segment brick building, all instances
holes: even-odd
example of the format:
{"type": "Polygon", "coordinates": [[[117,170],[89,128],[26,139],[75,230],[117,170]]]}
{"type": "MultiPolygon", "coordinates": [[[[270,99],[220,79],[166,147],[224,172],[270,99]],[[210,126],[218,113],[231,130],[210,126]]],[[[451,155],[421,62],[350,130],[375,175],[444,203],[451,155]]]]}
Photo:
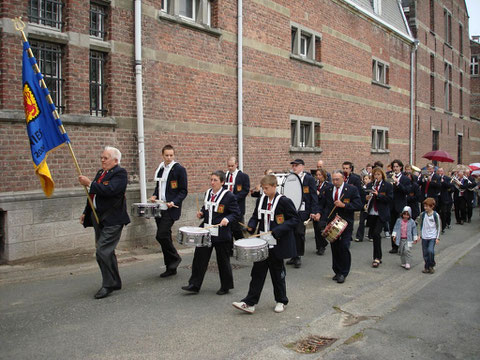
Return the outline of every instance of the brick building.
{"type": "Polygon", "coordinates": [[[480,55],[480,35],[475,35],[477,36],[472,36],[472,40],[470,40],[471,59],[470,68],[470,89],[471,93],[470,102],[470,116],[473,120],[480,121],[480,73],[479,69],[480,55]]]}
{"type": "MultiPolygon", "coordinates": [[[[289,169],[289,160],[300,157],[312,168],[321,157],[329,170],[338,167],[345,160],[352,160],[360,170],[368,161],[381,160],[385,163],[397,158],[423,165],[422,154],[431,148],[432,133],[440,131],[439,146],[455,153],[458,132],[463,136],[462,149],[480,148],[472,139],[480,139],[478,126],[469,119],[469,77],[466,69],[469,49],[459,56],[455,40],[452,48],[439,43],[436,49],[435,96],[434,111],[427,95],[430,79],[428,49],[433,46],[429,37],[439,38],[442,34],[422,36],[416,70],[416,106],[411,106],[411,62],[414,43],[401,7],[396,0],[243,0],[242,75],[242,136],[238,137],[238,1],[228,0],[142,0],[142,41],[146,171],[150,192],[154,172],[160,160],[162,146],[169,143],[175,146],[177,159],[188,169],[189,193],[179,225],[195,223],[195,198],[208,188],[208,173],[218,168],[225,169],[227,157],[238,154],[239,138],[244,150],[241,157],[244,170],[255,184],[267,167],[281,172],[289,169]],[[439,68],[446,56],[451,67],[448,84],[452,99],[444,110],[440,84],[443,74],[439,68]],[[410,121],[414,119],[415,141],[410,142],[410,121]],[[458,101],[459,90],[463,97],[462,107],[458,101]]],[[[0,185],[1,257],[10,260],[53,252],[93,246],[93,234],[77,224],[85,202],[83,190],[77,184],[77,175],[67,150],[63,148],[51,153],[48,162],[57,187],[51,199],[45,199],[33,172],[25,130],[21,90],[21,38],[9,19],[20,15],[28,20],[27,33],[51,90],[84,174],[92,176],[99,166],[99,153],[104,145],[116,145],[123,153],[122,164],[130,174],[128,203],[139,201],[134,46],[134,1],[4,0],[0,6],[1,20],[0,47],[3,55],[0,61],[0,161],[3,176],[0,185]]],[[[154,243],[154,221],[134,218],[123,234],[121,247],[154,243]]],[[[469,39],[464,3],[451,10],[451,19],[462,19],[464,44],[469,39]]],[[[443,16],[438,9],[435,16],[440,28],[443,16]]],[[[467,162],[471,154],[465,153],[463,159],[467,162]]],[[[415,34],[425,32],[422,26],[415,34]]],[[[413,19],[410,5],[410,25],[413,19]]]]}

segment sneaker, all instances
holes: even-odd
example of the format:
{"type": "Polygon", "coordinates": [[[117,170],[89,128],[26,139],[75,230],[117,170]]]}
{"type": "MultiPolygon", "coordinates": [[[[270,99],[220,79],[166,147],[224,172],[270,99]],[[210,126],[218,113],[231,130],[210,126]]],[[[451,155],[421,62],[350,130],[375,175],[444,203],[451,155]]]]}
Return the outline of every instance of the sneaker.
{"type": "Polygon", "coordinates": [[[276,305],[274,309],[274,310],[276,313],[280,313],[284,311],[285,309],[285,305],[282,303],[276,303],[276,305]]]}
{"type": "Polygon", "coordinates": [[[369,238],[368,240],[369,242],[373,242],[373,238],[369,238]]]}
{"type": "Polygon", "coordinates": [[[358,238],[355,238],[355,240],[353,241],[357,242],[361,242],[364,241],[358,238]]]}
{"type": "Polygon", "coordinates": [[[409,270],[410,268],[410,264],[406,263],[408,264],[404,264],[406,265],[404,266],[406,270],[409,270]]]}
{"type": "Polygon", "coordinates": [[[255,308],[256,307],[247,305],[245,302],[233,302],[232,305],[236,308],[245,312],[250,313],[248,314],[253,314],[255,310],[255,308]]]}
{"type": "Polygon", "coordinates": [[[406,264],[401,264],[401,267],[406,268],[406,264]]]}
{"type": "Polygon", "coordinates": [[[387,230],[385,233],[385,237],[387,238],[390,237],[390,234],[387,230]]]}
{"type": "Polygon", "coordinates": [[[430,274],[434,274],[435,273],[435,269],[433,267],[429,268],[429,270],[430,274]]]}

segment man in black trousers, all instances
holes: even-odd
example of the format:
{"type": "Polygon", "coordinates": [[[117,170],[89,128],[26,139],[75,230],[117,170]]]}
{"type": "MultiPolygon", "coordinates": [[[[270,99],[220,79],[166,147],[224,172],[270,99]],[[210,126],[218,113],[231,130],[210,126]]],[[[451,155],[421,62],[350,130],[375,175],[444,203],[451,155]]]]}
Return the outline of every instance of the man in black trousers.
{"type": "Polygon", "coordinates": [[[84,175],[79,176],[79,180],[80,184],[90,187],[89,193],[92,199],[99,220],[98,224],[88,201],[83,213],[80,218],[80,221],[84,227],[94,227],[96,244],[96,258],[102,274],[102,286],[95,295],[96,300],[106,297],[115,290],[120,290],[122,286],[121,278],[119,274],[117,260],[115,254],[115,249],[119,241],[123,227],[130,222],[126,207],[125,193],[127,185],[127,171],[119,166],[121,158],[121,152],[117,149],[113,147],[105,147],[101,157],[102,169],[98,171],[93,181],[84,175]]]}

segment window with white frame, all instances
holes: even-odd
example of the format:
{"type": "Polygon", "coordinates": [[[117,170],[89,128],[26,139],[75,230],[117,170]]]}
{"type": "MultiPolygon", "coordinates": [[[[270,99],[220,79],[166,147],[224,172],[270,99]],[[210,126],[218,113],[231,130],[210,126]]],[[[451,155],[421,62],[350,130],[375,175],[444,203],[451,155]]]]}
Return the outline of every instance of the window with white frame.
{"type": "Polygon", "coordinates": [[[382,11],[382,0],[371,0],[371,4],[375,13],[379,15],[381,15],[382,11]]]}
{"type": "Polygon", "coordinates": [[[296,59],[303,60],[310,60],[314,62],[321,63],[321,34],[318,33],[297,24],[292,24],[291,29],[291,57],[296,59]]]}
{"type": "Polygon", "coordinates": [[[446,9],[444,9],[444,23],[445,39],[445,43],[449,45],[451,45],[452,39],[452,26],[451,28],[452,18],[451,13],[446,9]]]}
{"type": "Polygon", "coordinates": [[[94,116],[105,116],[107,112],[106,108],[105,99],[106,90],[105,75],[105,59],[106,55],[104,53],[96,51],[90,51],[90,114],[94,116]]]}
{"type": "Polygon", "coordinates": [[[160,17],[164,17],[169,15],[174,16],[178,21],[179,17],[182,21],[193,22],[212,27],[212,3],[216,4],[218,0],[162,0],[160,6],[160,17]]]}
{"type": "Polygon", "coordinates": [[[473,75],[479,75],[479,55],[472,55],[471,57],[470,70],[470,74],[473,75]]]}
{"type": "Polygon", "coordinates": [[[62,16],[63,2],[60,0],[29,0],[28,14],[29,16],[29,22],[40,24],[62,30],[62,16]]]}
{"type": "Polygon", "coordinates": [[[372,77],[373,83],[384,85],[388,85],[389,83],[389,66],[388,64],[376,59],[373,59],[372,64],[372,77]]]}
{"type": "Polygon", "coordinates": [[[101,39],[105,41],[106,35],[106,29],[105,24],[106,26],[107,7],[101,4],[92,1],[90,5],[90,35],[101,39]]]}
{"type": "Polygon", "coordinates": [[[313,118],[291,116],[291,149],[300,151],[305,150],[320,150],[319,145],[320,123],[319,119],[313,118]]]}
{"type": "Polygon", "coordinates": [[[166,12],[168,12],[169,0],[161,0],[161,6],[160,10],[166,12]]]}
{"type": "Polygon", "coordinates": [[[448,63],[445,62],[444,69],[444,75],[445,79],[444,86],[444,101],[445,111],[451,112],[452,110],[452,65],[448,63]]]}
{"type": "Polygon", "coordinates": [[[372,133],[371,131],[372,136],[371,141],[371,151],[374,152],[387,152],[388,150],[388,128],[380,127],[372,127],[372,133]]]}

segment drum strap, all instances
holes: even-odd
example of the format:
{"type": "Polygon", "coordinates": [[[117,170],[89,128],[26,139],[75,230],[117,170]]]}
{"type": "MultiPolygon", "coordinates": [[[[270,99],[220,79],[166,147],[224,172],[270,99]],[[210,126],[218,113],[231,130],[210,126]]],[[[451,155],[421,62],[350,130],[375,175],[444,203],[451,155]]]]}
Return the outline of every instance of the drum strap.
{"type": "MultiPolygon", "coordinates": [[[[166,184],[169,173],[164,170],[165,168],[165,165],[163,161],[159,166],[155,172],[154,177],[154,181],[158,182],[159,188],[159,194],[158,199],[162,200],[166,200],[167,199],[162,199],[163,190],[165,189],[166,191],[166,184]],[[162,176],[160,177],[159,178],[159,173],[163,168],[162,176]]],[[[170,166],[170,171],[171,171],[176,163],[177,162],[173,161],[172,162],[170,166]]]]}
{"type": "Polygon", "coordinates": [[[215,202],[210,201],[211,197],[212,189],[209,189],[206,193],[205,199],[204,200],[204,204],[205,208],[209,213],[208,225],[213,225],[212,222],[213,212],[217,212],[218,207],[221,201],[227,192],[228,191],[224,189],[220,189],[219,193],[217,193],[215,202]]]}
{"type": "MultiPolygon", "coordinates": [[[[257,211],[257,215],[259,220],[261,220],[263,214],[264,227],[264,231],[270,231],[270,223],[268,220],[270,215],[270,221],[274,221],[274,214],[277,206],[280,199],[283,195],[277,193],[275,198],[274,199],[270,210],[264,209],[263,208],[263,203],[265,199],[266,195],[264,193],[261,197],[259,203],[259,207],[257,211]]],[[[268,197],[267,200],[266,204],[268,204],[268,197]]]]}
{"type": "Polygon", "coordinates": [[[227,171],[225,179],[226,179],[225,184],[228,190],[232,189],[231,190],[233,193],[234,191],[234,186],[236,178],[237,174],[238,176],[239,171],[236,171],[232,173],[228,171],[227,171]],[[230,177],[232,174],[232,181],[230,181],[230,177]]]}

